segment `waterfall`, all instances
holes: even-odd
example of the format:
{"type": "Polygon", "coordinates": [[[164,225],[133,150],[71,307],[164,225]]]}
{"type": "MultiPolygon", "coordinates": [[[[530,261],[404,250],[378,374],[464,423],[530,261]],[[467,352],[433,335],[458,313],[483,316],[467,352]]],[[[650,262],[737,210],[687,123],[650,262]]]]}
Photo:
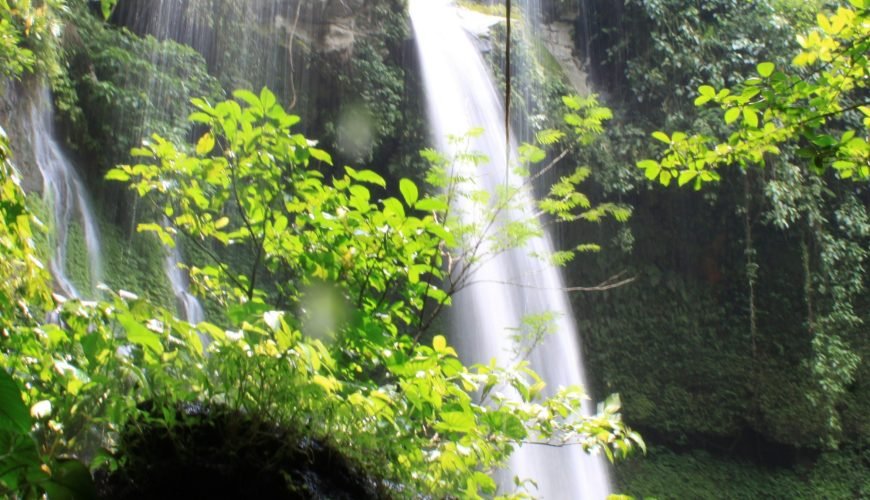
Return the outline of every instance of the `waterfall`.
{"type": "Polygon", "coordinates": [[[54,246],[50,261],[50,269],[61,293],[70,297],[81,297],[95,292],[97,285],[102,278],[102,262],[98,224],[87,196],[87,192],[83,182],[58,142],[53,125],[53,112],[50,91],[45,85],[30,102],[30,138],[35,162],[43,178],[43,197],[52,211],[53,222],[54,246]],[[90,290],[78,290],[69,275],[67,254],[69,242],[70,228],[77,222],[81,223],[87,253],[89,269],[90,290]]]}
{"type": "MultiPolygon", "coordinates": [[[[586,386],[577,330],[559,269],[531,255],[550,255],[553,245],[547,236],[531,240],[524,248],[504,253],[482,265],[471,280],[475,283],[454,296],[453,316],[454,342],[466,362],[485,363],[494,357],[504,364],[511,360],[514,341],[511,330],[521,326],[523,316],[550,312],[555,315],[555,333],[547,337],[529,356],[532,366],[546,381],[551,395],[559,386],[578,385],[586,386]]],[[[411,0],[411,17],[419,50],[430,123],[438,149],[448,154],[454,152],[447,140],[448,135],[460,135],[475,127],[484,127],[484,134],[471,142],[471,149],[487,154],[491,163],[474,168],[476,186],[492,189],[505,182],[517,182],[517,179],[506,179],[506,135],[501,99],[470,36],[463,28],[456,13],[446,0],[411,0]]],[[[539,488],[531,487],[531,494],[544,499],[604,499],[611,492],[607,467],[602,457],[584,454],[577,446],[558,448],[536,445],[524,445],[511,457],[510,470],[497,479],[503,488],[509,488],[514,475],[535,480],[539,488]]],[[[527,214],[535,211],[531,195],[527,193],[527,214]]],[[[510,159],[516,159],[515,143],[510,159]]],[[[464,217],[474,217],[474,213],[466,213],[464,217]]],[[[591,414],[591,407],[583,410],[591,414]]]]}
{"type": "MultiPolygon", "coordinates": [[[[166,248],[166,253],[164,261],[164,266],[166,275],[169,281],[176,300],[177,311],[180,317],[195,325],[205,320],[205,314],[202,306],[198,299],[190,293],[188,275],[180,266],[183,262],[181,253],[176,242],[175,246],[171,248],[166,248]]],[[[165,220],[163,225],[168,225],[169,221],[165,220]]]]}

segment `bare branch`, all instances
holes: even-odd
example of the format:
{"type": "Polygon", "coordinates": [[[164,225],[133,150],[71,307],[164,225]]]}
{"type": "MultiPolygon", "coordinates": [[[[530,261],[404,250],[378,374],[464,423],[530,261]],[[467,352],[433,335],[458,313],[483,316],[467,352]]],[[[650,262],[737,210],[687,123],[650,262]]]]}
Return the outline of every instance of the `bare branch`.
{"type": "Polygon", "coordinates": [[[529,289],[546,290],[573,292],[596,292],[609,290],[623,286],[635,281],[637,277],[635,276],[619,280],[619,274],[593,286],[552,287],[544,287],[511,281],[495,280],[477,280],[468,282],[465,286],[470,286],[479,283],[499,284],[529,289]]]}

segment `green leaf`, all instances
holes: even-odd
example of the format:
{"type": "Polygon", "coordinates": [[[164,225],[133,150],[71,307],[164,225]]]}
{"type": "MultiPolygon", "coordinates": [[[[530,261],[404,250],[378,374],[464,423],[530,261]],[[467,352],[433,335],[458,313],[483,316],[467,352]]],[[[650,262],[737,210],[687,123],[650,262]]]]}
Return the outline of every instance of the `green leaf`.
{"type": "Polygon", "coordinates": [[[433,347],[436,352],[444,352],[447,346],[447,342],[445,337],[441,335],[436,335],[433,339],[433,347]]]}
{"type": "Polygon", "coordinates": [[[650,180],[656,179],[661,171],[661,166],[654,160],[648,159],[637,162],[638,167],[645,170],[645,177],[650,180]]]}
{"type": "Polygon", "coordinates": [[[383,200],[382,203],[384,208],[383,210],[386,215],[391,213],[403,218],[405,217],[405,212],[402,204],[395,197],[391,197],[383,200]]]}
{"type": "Polygon", "coordinates": [[[775,68],[774,63],[770,62],[762,62],[757,65],[757,70],[760,75],[765,78],[769,77],[773,72],[775,68]]]}
{"type": "Polygon", "coordinates": [[[0,430],[5,430],[23,434],[29,434],[31,426],[31,421],[28,409],[21,397],[21,392],[16,382],[4,369],[0,369],[0,430]]]}
{"type": "Polygon", "coordinates": [[[678,179],[678,186],[682,186],[689,182],[697,176],[698,172],[694,170],[686,170],[681,172],[678,179]]]}
{"type": "Polygon", "coordinates": [[[546,152],[541,148],[529,143],[524,143],[519,146],[518,151],[522,162],[527,162],[531,164],[535,164],[543,161],[546,157],[546,152]]]}
{"type": "Polygon", "coordinates": [[[758,115],[754,109],[750,107],[744,107],[742,111],[744,124],[752,128],[757,128],[759,123],[758,115]]]}
{"type": "Polygon", "coordinates": [[[101,8],[101,12],[104,19],[108,20],[118,0],[100,0],[101,8]]]}
{"type": "Polygon", "coordinates": [[[451,411],[453,412],[445,412],[441,414],[441,422],[435,425],[437,430],[452,432],[466,433],[474,429],[475,425],[474,415],[469,412],[451,411]]]}
{"type": "Polygon", "coordinates": [[[145,327],[130,315],[126,313],[121,313],[116,317],[127,332],[127,338],[131,343],[139,345],[152,351],[158,355],[163,355],[164,349],[159,335],[145,327]]]}
{"type": "Polygon", "coordinates": [[[312,157],[329,165],[333,165],[333,161],[331,155],[325,151],[312,147],[308,149],[312,157]]]}
{"type": "Polygon", "coordinates": [[[349,175],[354,179],[361,182],[365,182],[381,186],[382,187],[386,187],[386,183],[383,177],[373,171],[369,170],[363,170],[359,171],[354,171],[354,175],[349,175]]]}
{"type": "Polygon", "coordinates": [[[53,467],[51,478],[41,484],[51,500],[85,500],[98,498],[97,492],[90,473],[85,465],[76,460],[63,460],[53,467]]]}
{"type": "Polygon", "coordinates": [[[254,107],[261,107],[260,99],[252,92],[248,90],[240,89],[233,92],[233,96],[240,100],[246,102],[249,106],[254,107]]]}
{"type": "Polygon", "coordinates": [[[649,168],[654,168],[659,167],[659,163],[654,160],[649,159],[645,160],[642,160],[637,162],[637,166],[642,169],[647,170],[651,169],[649,168]]]}
{"type": "Polygon", "coordinates": [[[829,147],[835,145],[838,141],[832,136],[828,134],[818,134],[820,135],[811,136],[810,138],[812,142],[816,145],[820,147],[829,147]]]}
{"type": "Polygon", "coordinates": [[[244,322],[253,322],[271,309],[269,305],[259,302],[252,301],[230,306],[227,311],[227,316],[236,324],[240,324],[244,322]]]}
{"type": "Polygon", "coordinates": [[[125,172],[119,168],[115,168],[108,171],[105,177],[106,180],[111,180],[123,182],[127,182],[130,178],[129,174],[125,172]]]}
{"type": "Polygon", "coordinates": [[[664,186],[669,186],[670,183],[673,177],[671,173],[669,171],[665,170],[660,173],[659,179],[660,183],[664,186]]]}
{"type": "Polygon", "coordinates": [[[214,149],[215,143],[215,137],[209,132],[204,133],[197,143],[196,148],[196,154],[201,156],[210,153],[214,149]]]}
{"type": "Polygon", "coordinates": [[[497,490],[497,485],[491,477],[484,473],[479,471],[475,471],[473,475],[474,480],[481,488],[485,493],[493,493],[497,490]]]}
{"type": "Polygon", "coordinates": [[[267,87],[263,87],[261,90],[259,99],[264,111],[268,112],[270,110],[277,104],[277,98],[267,87]]]}
{"type": "Polygon", "coordinates": [[[671,140],[668,135],[663,132],[660,131],[656,131],[651,134],[653,138],[654,138],[658,140],[667,144],[670,144],[671,140]]]}
{"type": "Polygon", "coordinates": [[[206,113],[202,112],[192,112],[188,118],[189,121],[197,123],[203,123],[207,124],[212,123],[213,117],[206,113]]]}
{"type": "Polygon", "coordinates": [[[446,202],[439,198],[430,198],[432,197],[420,199],[416,204],[415,207],[418,210],[429,212],[436,212],[445,211],[449,208],[446,202]]]}
{"type": "Polygon", "coordinates": [[[730,124],[737,120],[741,113],[741,109],[738,107],[732,107],[727,110],[724,115],[724,119],[726,124],[730,124]]]}
{"type": "Polygon", "coordinates": [[[419,196],[418,189],[414,182],[406,178],[402,178],[399,183],[399,188],[402,195],[405,201],[408,206],[413,207],[417,201],[419,196]]]}
{"type": "Polygon", "coordinates": [[[523,423],[517,416],[509,414],[505,420],[503,429],[506,435],[510,438],[518,441],[526,438],[527,434],[527,431],[523,423]]]}
{"type": "Polygon", "coordinates": [[[563,102],[568,108],[576,111],[581,108],[581,103],[579,97],[574,95],[569,96],[563,96],[562,98],[563,102]]]}
{"type": "Polygon", "coordinates": [[[536,134],[536,138],[538,142],[544,145],[550,145],[554,144],[564,137],[565,133],[558,130],[551,129],[547,129],[541,131],[536,134]]]}

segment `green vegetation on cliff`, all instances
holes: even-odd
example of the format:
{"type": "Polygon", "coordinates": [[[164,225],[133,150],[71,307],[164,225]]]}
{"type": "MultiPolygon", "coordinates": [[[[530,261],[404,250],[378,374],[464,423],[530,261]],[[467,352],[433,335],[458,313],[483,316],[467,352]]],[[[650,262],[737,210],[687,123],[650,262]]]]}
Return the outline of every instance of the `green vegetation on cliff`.
{"type": "MultiPolygon", "coordinates": [[[[442,337],[416,330],[405,320],[447,302],[438,291],[437,239],[449,239],[423,212],[443,207],[403,177],[422,178],[423,164],[415,156],[424,135],[401,1],[370,1],[354,26],[352,43],[317,47],[317,38],[294,28],[294,10],[268,27],[250,3],[207,0],[180,5],[210,5],[202,34],[212,45],[147,36],[148,26],[120,27],[131,0],[106,24],[80,0],[34,2],[0,0],[0,62],[5,76],[25,80],[48,75],[70,144],[89,162],[88,183],[100,194],[109,288],[134,291],[142,298],[112,295],[97,305],[52,301],[44,268],[49,242],[38,202],[25,204],[12,167],[5,160],[0,171],[0,318],[3,373],[0,386],[12,411],[3,436],[13,443],[15,472],[0,476],[3,487],[49,491],[83,478],[83,469],[64,455],[109,443],[135,418],[185,419],[177,404],[203,398],[222,407],[257,412],[315,435],[380,477],[432,492],[492,491],[483,471],[503,458],[529,427],[550,425],[519,417],[507,403],[489,416],[470,403],[468,392],[501,376],[533,393],[538,386],[517,372],[462,368],[442,337]],[[217,178],[221,155],[228,150],[274,149],[279,145],[295,151],[277,175],[266,158],[258,175],[290,184],[328,209],[310,210],[311,227],[265,216],[246,226],[239,200],[226,199],[217,178]],[[199,187],[179,193],[170,211],[162,201],[138,204],[101,175],[154,131],[162,137],[138,152],[177,162],[165,177],[204,174],[199,187]],[[163,215],[173,218],[200,294],[206,294],[210,321],[194,328],[173,318],[174,302],[162,271],[163,250],[152,235],[131,230],[142,220],[160,224],[163,215]],[[359,306],[333,343],[306,337],[309,284],[347,278],[359,306]],[[360,233],[347,232],[342,220],[364,225],[367,217],[380,217],[401,231],[418,223],[425,237],[383,242],[397,261],[359,273],[360,233]],[[187,121],[193,95],[221,102],[228,87],[276,87],[278,96],[241,94],[239,103],[204,107],[193,130],[187,121]],[[276,103],[288,103],[336,154],[337,164],[283,122],[296,120],[276,103]],[[229,119],[263,126],[275,143],[230,144],[229,119]],[[382,175],[338,168],[346,159],[381,165],[382,175]],[[202,356],[200,332],[215,338],[210,357],[202,356]],[[57,306],[63,326],[42,321],[57,306]],[[306,402],[292,410],[274,402],[281,399],[306,402]],[[313,165],[324,175],[292,177],[313,165]],[[343,220],[330,204],[351,204],[343,220]]],[[[655,498],[720,497],[856,498],[868,495],[870,414],[867,266],[870,231],[868,183],[837,180],[836,176],[866,177],[867,2],[587,0],[579,16],[566,1],[544,6],[551,16],[574,21],[577,50],[614,111],[614,124],[591,146],[567,154],[561,174],[592,174],[591,202],[612,200],[634,207],[629,224],[577,225],[561,232],[565,249],[600,240],[603,252],[576,256],[570,267],[571,285],[633,280],[629,285],[573,297],[597,394],[621,393],[627,421],[656,443],[649,456],[618,465],[616,478],[628,494],[655,498]],[[795,141],[753,142],[752,132],[770,122],[782,126],[795,141]],[[681,184],[722,178],[698,193],[654,186],[647,179],[681,184]],[[852,44],[843,30],[851,22],[861,28],[852,44]],[[746,146],[743,157],[721,148],[746,146]],[[845,61],[855,72],[836,70],[845,61]],[[691,163],[701,152],[707,164],[691,163]]],[[[513,30],[513,119],[536,130],[562,123],[565,86],[532,34],[513,30]]],[[[72,227],[69,250],[72,279],[81,285],[89,280],[80,228],[72,227]]],[[[497,24],[491,32],[491,67],[504,68],[505,29],[497,24]]],[[[614,414],[594,424],[621,432],[614,414]]],[[[117,455],[99,454],[93,465],[116,463],[117,455]]],[[[121,174],[138,179],[153,165],[121,174]]],[[[328,304],[334,289],[317,296],[328,304]]]]}

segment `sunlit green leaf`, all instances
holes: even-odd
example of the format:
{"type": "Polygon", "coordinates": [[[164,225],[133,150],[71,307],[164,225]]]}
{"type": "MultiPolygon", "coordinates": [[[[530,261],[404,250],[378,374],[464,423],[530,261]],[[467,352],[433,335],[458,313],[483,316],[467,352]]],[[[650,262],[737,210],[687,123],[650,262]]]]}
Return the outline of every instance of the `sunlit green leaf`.
{"type": "Polygon", "coordinates": [[[205,155],[211,152],[214,148],[215,144],[215,140],[212,134],[207,132],[201,136],[197,143],[196,148],[196,153],[199,155],[205,155]]]}
{"type": "Polygon", "coordinates": [[[401,178],[399,185],[400,191],[407,205],[413,207],[417,201],[419,195],[418,190],[416,184],[412,181],[405,178],[401,178]]]}
{"type": "Polygon", "coordinates": [[[724,116],[724,120],[726,124],[730,124],[737,120],[741,113],[741,109],[738,107],[733,107],[726,110],[724,116]]]}
{"type": "Polygon", "coordinates": [[[651,134],[653,138],[665,143],[670,143],[671,141],[670,137],[666,134],[660,131],[656,131],[651,134]]]}
{"type": "Polygon", "coordinates": [[[757,65],[757,70],[760,75],[765,78],[769,77],[773,72],[775,68],[774,63],[770,62],[762,62],[757,65]]]}

